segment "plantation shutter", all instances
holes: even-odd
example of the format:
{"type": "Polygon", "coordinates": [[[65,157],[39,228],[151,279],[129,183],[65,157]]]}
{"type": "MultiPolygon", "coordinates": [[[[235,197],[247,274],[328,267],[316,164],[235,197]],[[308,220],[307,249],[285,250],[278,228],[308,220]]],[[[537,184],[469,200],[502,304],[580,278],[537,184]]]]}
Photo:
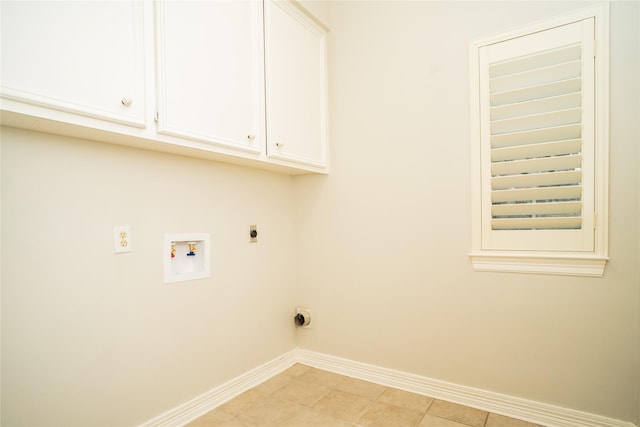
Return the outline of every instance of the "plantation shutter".
{"type": "Polygon", "coordinates": [[[483,249],[506,250],[540,250],[593,251],[594,173],[594,19],[591,18],[482,47],[479,52],[482,200],[483,249]]]}

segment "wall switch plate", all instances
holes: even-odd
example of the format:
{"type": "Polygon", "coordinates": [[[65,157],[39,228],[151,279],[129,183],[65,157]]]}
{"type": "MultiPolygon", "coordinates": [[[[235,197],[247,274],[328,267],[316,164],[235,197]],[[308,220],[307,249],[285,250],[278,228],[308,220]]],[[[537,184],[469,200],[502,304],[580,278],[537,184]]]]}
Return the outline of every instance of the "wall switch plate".
{"type": "Polygon", "coordinates": [[[132,246],[131,233],[130,226],[114,226],[114,230],[113,234],[114,240],[114,253],[121,253],[132,252],[132,246]]]}

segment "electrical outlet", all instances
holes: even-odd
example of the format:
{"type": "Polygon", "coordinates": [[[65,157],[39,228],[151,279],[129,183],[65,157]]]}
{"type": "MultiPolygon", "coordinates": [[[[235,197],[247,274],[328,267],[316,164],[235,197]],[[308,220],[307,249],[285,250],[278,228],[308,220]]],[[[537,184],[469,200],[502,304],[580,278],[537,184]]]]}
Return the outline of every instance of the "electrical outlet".
{"type": "Polygon", "coordinates": [[[257,225],[250,225],[249,230],[249,238],[250,236],[249,242],[252,243],[257,243],[258,239],[257,238],[258,235],[257,230],[257,225]]]}
{"type": "Polygon", "coordinates": [[[114,226],[114,253],[124,253],[132,251],[132,244],[130,226],[114,226]]]}

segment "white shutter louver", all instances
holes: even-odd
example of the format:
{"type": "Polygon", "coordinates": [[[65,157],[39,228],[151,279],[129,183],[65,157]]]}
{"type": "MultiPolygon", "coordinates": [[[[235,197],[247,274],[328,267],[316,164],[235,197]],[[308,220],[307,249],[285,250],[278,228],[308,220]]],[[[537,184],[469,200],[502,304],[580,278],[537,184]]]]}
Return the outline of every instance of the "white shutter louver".
{"type": "Polygon", "coordinates": [[[590,251],[593,246],[594,96],[593,19],[587,19],[491,44],[479,50],[482,164],[483,247],[495,249],[562,250],[590,251]]]}
{"type": "Polygon", "coordinates": [[[581,86],[581,45],[576,43],[571,45],[489,65],[491,154],[492,229],[570,229],[581,228],[582,199],[581,86]]]}
{"type": "Polygon", "coordinates": [[[475,271],[502,271],[507,272],[601,276],[608,258],[608,199],[609,75],[608,60],[609,6],[603,4],[472,42],[470,52],[471,154],[472,198],[472,250],[470,257],[475,271]]]}

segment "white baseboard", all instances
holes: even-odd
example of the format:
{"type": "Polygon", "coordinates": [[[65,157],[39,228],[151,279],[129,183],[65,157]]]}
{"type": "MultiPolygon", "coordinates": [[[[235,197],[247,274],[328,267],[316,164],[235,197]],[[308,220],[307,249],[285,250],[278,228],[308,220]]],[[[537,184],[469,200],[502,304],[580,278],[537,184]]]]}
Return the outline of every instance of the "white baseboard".
{"type": "Polygon", "coordinates": [[[310,366],[336,373],[419,394],[468,406],[550,427],[636,427],[632,423],[601,416],[511,396],[442,381],[328,355],[305,350],[299,350],[298,362],[310,366]]]}
{"type": "Polygon", "coordinates": [[[247,390],[267,380],[297,363],[363,380],[468,406],[550,427],[637,427],[631,423],[597,415],[456,384],[438,380],[333,356],[306,350],[295,349],[254,369],[206,392],[199,396],[144,423],[139,427],[171,427],[182,426],[237,396],[247,390]]]}
{"type": "Polygon", "coordinates": [[[256,386],[278,374],[290,367],[298,361],[299,350],[295,349],[274,359],[200,395],[140,425],[140,427],[173,427],[182,426],[199,417],[246,391],[256,386]]]}

